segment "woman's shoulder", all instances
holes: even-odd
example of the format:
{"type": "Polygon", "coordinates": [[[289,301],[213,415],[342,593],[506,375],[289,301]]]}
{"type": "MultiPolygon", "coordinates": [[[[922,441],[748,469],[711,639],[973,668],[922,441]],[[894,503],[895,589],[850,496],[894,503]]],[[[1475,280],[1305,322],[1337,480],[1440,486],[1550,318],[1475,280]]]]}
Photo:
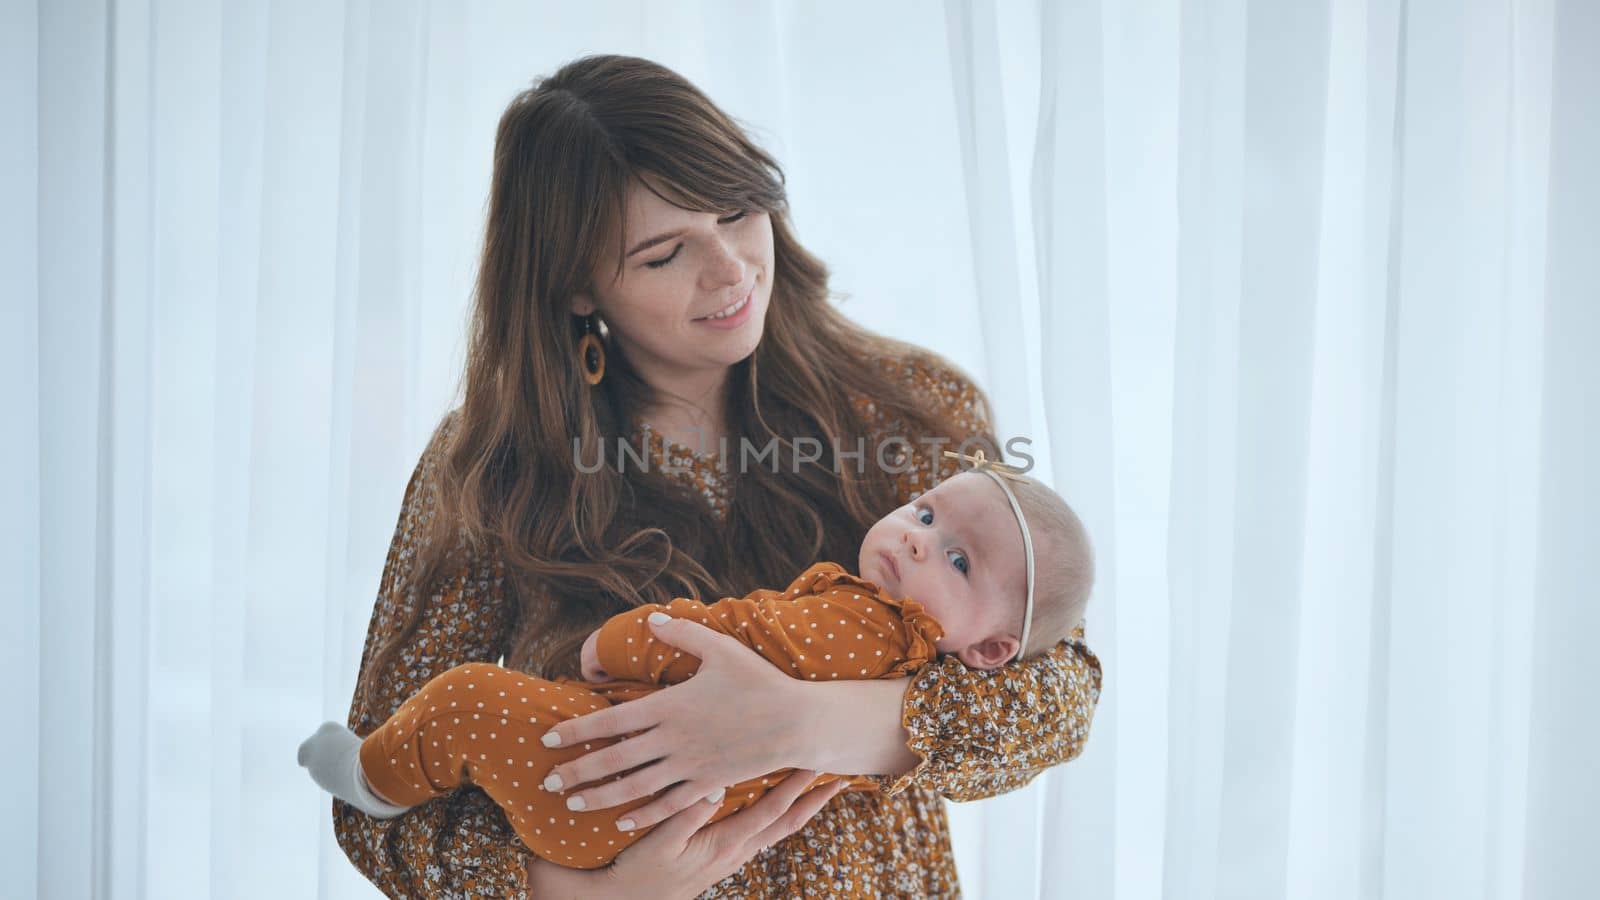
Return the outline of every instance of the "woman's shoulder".
{"type": "Polygon", "coordinates": [[[888,336],[878,334],[873,336],[873,342],[876,352],[873,362],[884,376],[907,380],[930,377],[953,378],[971,382],[970,377],[955,364],[941,354],[927,348],[888,336]]]}
{"type": "Polygon", "coordinates": [[[444,414],[434,429],[418,457],[406,493],[409,506],[413,500],[430,502],[436,499],[438,473],[444,462],[459,425],[461,410],[455,407],[444,414]]]}
{"type": "Polygon", "coordinates": [[[430,450],[445,448],[455,438],[463,418],[463,410],[459,405],[447,411],[436,425],[432,434],[428,445],[430,450]]]}
{"type": "Polygon", "coordinates": [[[930,407],[959,430],[972,435],[987,434],[992,421],[988,399],[973,377],[949,359],[929,349],[895,339],[880,337],[882,351],[872,359],[881,378],[899,384],[926,401],[930,407]]]}
{"type": "MultiPolygon", "coordinates": [[[[402,500],[402,526],[409,526],[403,529],[419,540],[430,540],[438,535],[433,534],[431,526],[439,515],[449,516],[457,507],[445,500],[444,475],[462,420],[461,409],[455,408],[445,413],[437,423],[417,459],[402,500]]],[[[458,531],[454,538],[459,546],[466,547],[467,532],[458,521],[454,524],[458,531]]],[[[480,554],[485,548],[474,547],[480,554]]]]}

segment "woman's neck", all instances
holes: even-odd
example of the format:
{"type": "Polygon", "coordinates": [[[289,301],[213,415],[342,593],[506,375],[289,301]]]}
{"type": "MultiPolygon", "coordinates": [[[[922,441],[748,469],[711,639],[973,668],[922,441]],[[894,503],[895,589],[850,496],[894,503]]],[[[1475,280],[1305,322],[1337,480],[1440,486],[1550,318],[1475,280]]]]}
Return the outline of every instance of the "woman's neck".
{"type": "Polygon", "coordinates": [[[675,443],[692,448],[703,454],[715,454],[726,431],[726,401],[727,373],[726,369],[698,378],[677,378],[670,384],[650,383],[657,397],[641,410],[641,417],[655,431],[675,443]]]}

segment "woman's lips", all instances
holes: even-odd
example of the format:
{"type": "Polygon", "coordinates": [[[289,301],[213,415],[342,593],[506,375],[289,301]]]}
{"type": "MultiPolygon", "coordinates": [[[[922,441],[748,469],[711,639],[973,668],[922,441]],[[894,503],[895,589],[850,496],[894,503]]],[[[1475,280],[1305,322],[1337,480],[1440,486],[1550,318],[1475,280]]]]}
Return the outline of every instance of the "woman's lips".
{"type": "Polygon", "coordinates": [[[724,330],[735,328],[748,321],[754,311],[754,284],[742,300],[729,306],[737,308],[737,312],[722,318],[701,317],[693,320],[695,323],[724,330]]]}

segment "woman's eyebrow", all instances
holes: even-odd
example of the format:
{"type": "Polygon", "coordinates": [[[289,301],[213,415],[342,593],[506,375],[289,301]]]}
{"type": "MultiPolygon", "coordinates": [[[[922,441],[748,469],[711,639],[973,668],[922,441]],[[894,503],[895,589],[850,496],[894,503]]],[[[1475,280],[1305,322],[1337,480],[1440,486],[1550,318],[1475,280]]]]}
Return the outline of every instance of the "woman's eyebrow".
{"type": "Polygon", "coordinates": [[[631,257],[641,251],[677,237],[682,233],[682,228],[674,231],[661,234],[645,240],[636,245],[625,254],[625,259],[631,257]]]}

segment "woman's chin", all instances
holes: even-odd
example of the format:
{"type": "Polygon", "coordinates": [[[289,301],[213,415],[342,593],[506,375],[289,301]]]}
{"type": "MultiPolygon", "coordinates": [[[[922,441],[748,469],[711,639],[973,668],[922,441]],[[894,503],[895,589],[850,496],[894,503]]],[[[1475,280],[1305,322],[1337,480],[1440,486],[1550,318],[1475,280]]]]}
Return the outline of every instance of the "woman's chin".
{"type": "Polygon", "coordinates": [[[718,360],[722,365],[730,367],[743,362],[751,357],[759,345],[761,334],[757,333],[753,338],[735,345],[729,352],[718,356],[718,360]]]}
{"type": "Polygon", "coordinates": [[[722,340],[726,342],[725,348],[719,348],[728,359],[728,365],[739,363],[750,357],[758,347],[764,335],[765,315],[765,307],[757,310],[755,315],[741,327],[722,336],[722,340]]]}

